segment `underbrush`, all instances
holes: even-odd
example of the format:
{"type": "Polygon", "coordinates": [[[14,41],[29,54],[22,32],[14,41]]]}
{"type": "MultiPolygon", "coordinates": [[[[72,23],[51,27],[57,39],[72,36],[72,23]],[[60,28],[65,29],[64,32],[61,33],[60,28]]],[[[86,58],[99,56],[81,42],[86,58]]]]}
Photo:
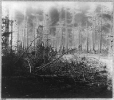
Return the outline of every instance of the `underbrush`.
{"type": "Polygon", "coordinates": [[[37,70],[37,75],[46,75],[44,76],[48,75],[52,76],[55,75],[59,77],[60,76],[71,78],[75,82],[82,82],[89,83],[87,84],[91,87],[96,86],[99,88],[101,87],[105,87],[109,90],[112,90],[111,78],[109,81],[108,77],[108,73],[106,68],[107,66],[103,63],[102,63],[98,60],[94,58],[86,57],[81,57],[75,56],[75,58],[69,62],[68,60],[59,59],[59,60],[48,66],[43,67],[37,70]]]}
{"type": "Polygon", "coordinates": [[[18,76],[22,76],[28,74],[27,69],[24,65],[24,58],[23,57],[19,58],[21,57],[17,54],[15,53],[7,53],[6,55],[2,56],[2,77],[18,76]]]}
{"type": "MultiPolygon", "coordinates": [[[[77,55],[73,56],[73,58],[69,60],[68,59],[64,59],[64,57],[62,57],[58,59],[57,58],[56,53],[57,55],[57,51],[55,51],[50,47],[46,47],[46,48],[41,45],[38,50],[37,53],[36,57],[34,57],[34,54],[28,57],[26,53],[24,56],[20,57],[20,55],[13,53],[9,53],[6,55],[2,57],[2,77],[8,76],[20,76],[31,77],[35,75],[36,76],[51,77],[62,77],[62,79],[60,78],[60,79],[58,78],[57,82],[59,81],[63,81],[67,83],[68,80],[74,82],[74,84],[81,83],[85,84],[91,88],[97,87],[95,88],[104,88],[107,90],[112,91],[112,79],[109,79],[108,75],[107,68],[106,64],[102,63],[98,60],[94,58],[90,57],[86,57],[77,55]],[[32,69],[32,73],[30,73],[28,68],[30,67],[30,66],[26,60],[25,61],[26,58],[30,60],[28,61],[31,61],[31,65],[33,65],[32,69]],[[57,61],[54,61],[55,60],[57,61]]],[[[45,79],[44,77],[43,79],[45,79]]],[[[69,83],[70,85],[70,82],[69,83]]]]}

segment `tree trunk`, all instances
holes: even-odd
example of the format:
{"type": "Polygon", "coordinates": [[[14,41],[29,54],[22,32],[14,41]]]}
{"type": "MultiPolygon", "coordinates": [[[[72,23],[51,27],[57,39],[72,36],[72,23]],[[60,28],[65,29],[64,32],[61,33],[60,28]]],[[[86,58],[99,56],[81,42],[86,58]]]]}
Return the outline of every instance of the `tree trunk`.
{"type": "Polygon", "coordinates": [[[94,27],[93,38],[93,50],[95,53],[95,40],[96,28],[96,16],[95,18],[95,22],[94,25],[95,23],[94,27]]]}
{"type": "Polygon", "coordinates": [[[102,51],[102,16],[101,18],[101,25],[100,32],[101,30],[100,37],[100,54],[102,51]]]}
{"type": "Polygon", "coordinates": [[[79,51],[82,51],[82,47],[81,40],[81,27],[80,29],[81,25],[79,23],[79,51]]]}
{"type": "Polygon", "coordinates": [[[86,30],[87,28],[86,32],[87,40],[87,54],[88,52],[88,45],[89,47],[88,42],[88,32],[87,29],[88,30],[87,27],[87,21],[86,24],[86,30]]]}
{"type": "Polygon", "coordinates": [[[87,35],[87,54],[88,52],[88,45],[89,47],[88,42],[88,32],[87,35]]]}

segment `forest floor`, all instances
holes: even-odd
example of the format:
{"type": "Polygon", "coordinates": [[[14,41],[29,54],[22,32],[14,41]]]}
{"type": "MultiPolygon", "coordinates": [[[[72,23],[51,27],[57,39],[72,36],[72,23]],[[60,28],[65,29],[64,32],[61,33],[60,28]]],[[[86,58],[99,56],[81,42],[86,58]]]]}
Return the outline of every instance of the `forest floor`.
{"type": "Polygon", "coordinates": [[[38,76],[36,77],[18,77],[6,78],[2,79],[2,98],[111,98],[112,96],[112,91],[106,89],[108,88],[104,87],[99,87],[99,88],[96,86],[91,87],[82,82],[77,82],[74,84],[75,83],[71,80],[59,77],[60,78],[50,77],[52,78],[38,76]]]}
{"type": "MultiPolygon", "coordinates": [[[[47,77],[31,75],[27,77],[20,76],[14,77],[2,77],[2,98],[112,98],[112,91],[107,89],[107,87],[99,87],[95,86],[95,85],[91,87],[91,86],[83,82],[79,82],[79,81],[74,82],[73,79],[71,79],[64,77],[57,77],[55,76],[51,77],[47,77]]],[[[110,75],[109,74],[109,78],[112,78],[112,73],[113,61],[111,57],[102,57],[97,55],[93,55],[89,54],[91,55],[84,55],[87,57],[92,57],[96,59],[98,59],[106,64],[107,64],[107,68],[110,75]]],[[[65,55],[67,59],[71,59],[72,57],[72,55],[65,55]]]]}

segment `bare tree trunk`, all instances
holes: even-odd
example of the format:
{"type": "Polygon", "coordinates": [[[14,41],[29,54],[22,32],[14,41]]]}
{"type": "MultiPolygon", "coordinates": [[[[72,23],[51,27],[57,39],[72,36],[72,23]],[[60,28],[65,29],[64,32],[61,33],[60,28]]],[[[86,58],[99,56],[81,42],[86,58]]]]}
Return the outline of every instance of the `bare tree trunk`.
{"type": "Polygon", "coordinates": [[[93,37],[93,50],[95,53],[95,40],[96,28],[96,15],[95,17],[95,21],[94,26],[93,30],[94,28],[93,37]]]}
{"type": "Polygon", "coordinates": [[[22,30],[22,43],[23,51],[25,49],[24,45],[25,47],[24,43],[24,38],[25,40],[24,36],[25,38],[24,29],[23,27],[22,30]]]}
{"type": "Polygon", "coordinates": [[[87,31],[86,29],[87,41],[87,54],[88,52],[88,45],[89,47],[88,42],[88,32],[87,25],[87,21],[86,23],[86,27],[87,31]]]}
{"type": "MultiPolygon", "coordinates": [[[[103,25],[103,21],[101,16],[101,48],[100,53],[102,53],[103,45],[103,40],[102,42],[103,37],[102,39],[103,35],[102,27],[103,25]]],[[[102,16],[103,12],[104,10],[103,9],[105,8],[101,8],[101,14],[102,16]]]]}
{"type": "Polygon", "coordinates": [[[65,9],[65,28],[66,40],[66,51],[68,51],[68,38],[67,25],[67,9],[65,9]]]}
{"type": "Polygon", "coordinates": [[[11,52],[12,54],[12,49],[13,37],[13,20],[11,20],[11,52]]]}
{"type": "Polygon", "coordinates": [[[17,53],[19,50],[19,27],[18,25],[18,29],[17,38],[17,53]]]}
{"type": "MultiPolygon", "coordinates": [[[[34,26],[34,40],[35,38],[35,24],[34,26]]],[[[35,46],[36,48],[35,44],[35,40],[34,43],[34,53],[35,51],[35,46]]]]}
{"type": "Polygon", "coordinates": [[[95,51],[95,36],[96,32],[93,32],[93,51],[95,51]]]}
{"type": "Polygon", "coordinates": [[[100,39],[100,54],[102,51],[102,16],[101,18],[101,25],[100,32],[101,30],[100,39]]]}
{"type": "Polygon", "coordinates": [[[102,51],[102,33],[101,31],[100,38],[100,54],[102,51]]]}
{"type": "Polygon", "coordinates": [[[80,25],[79,27],[79,35],[78,33],[79,37],[79,46],[78,47],[80,51],[80,25]]]}
{"type": "Polygon", "coordinates": [[[88,31],[87,34],[87,54],[88,52],[88,45],[89,47],[88,40],[88,31]]]}
{"type": "Polygon", "coordinates": [[[79,50],[82,51],[82,47],[81,38],[81,24],[79,24],[79,50]]]}
{"type": "Polygon", "coordinates": [[[27,38],[26,36],[27,40],[27,48],[28,46],[28,18],[26,18],[26,32],[27,38]]]}

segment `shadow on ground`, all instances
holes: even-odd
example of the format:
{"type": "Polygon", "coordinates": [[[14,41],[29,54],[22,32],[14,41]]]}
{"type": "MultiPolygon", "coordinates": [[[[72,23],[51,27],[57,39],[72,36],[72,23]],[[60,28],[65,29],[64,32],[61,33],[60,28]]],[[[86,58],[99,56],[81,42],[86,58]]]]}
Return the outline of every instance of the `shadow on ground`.
{"type": "Polygon", "coordinates": [[[59,76],[60,77],[52,77],[34,76],[30,76],[28,77],[6,77],[2,78],[2,98],[111,98],[112,96],[112,92],[108,90],[106,86],[101,86],[99,87],[94,85],[92,86],[88,85],[88,83],[86,82],[82,82],[76,81],[75,83],[73,79],[59,76]]]}

